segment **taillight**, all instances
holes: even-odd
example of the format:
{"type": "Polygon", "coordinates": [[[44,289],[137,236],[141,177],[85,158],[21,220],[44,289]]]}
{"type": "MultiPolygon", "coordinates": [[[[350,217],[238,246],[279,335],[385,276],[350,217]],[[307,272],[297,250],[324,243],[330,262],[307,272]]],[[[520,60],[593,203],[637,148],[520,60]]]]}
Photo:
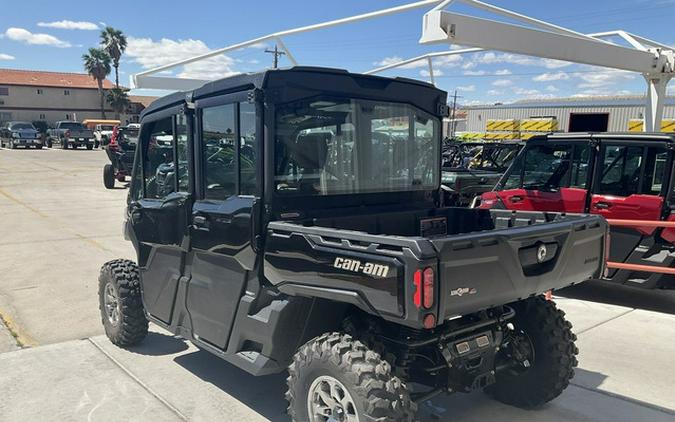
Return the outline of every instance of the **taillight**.
{"type": "Polygon", "coordinates": [[[434,304],[434,271],[432,267],[428,267],[423,270],[416,270],[413,277],[413,282],[415,287],[415,291],[413,297],[413,301],[416,307],[419,308],[430,309],[434,304]]]}

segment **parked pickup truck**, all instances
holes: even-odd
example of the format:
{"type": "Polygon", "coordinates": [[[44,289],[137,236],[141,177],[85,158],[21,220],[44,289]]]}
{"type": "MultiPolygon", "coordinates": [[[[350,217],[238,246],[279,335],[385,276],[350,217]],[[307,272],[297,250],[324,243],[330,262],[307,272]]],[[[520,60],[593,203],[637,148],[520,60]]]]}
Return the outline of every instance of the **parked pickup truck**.
{"type": "Polygon", "coordinates": [[[86,128],[82,123],[71,121],[58,121],[53,128],[48,130],[47,135],[47,146],[51,147],[56,144],[60,145],[64,149],[72,148],[74,149],[84,145],[89,150],[93,149],[95,142],[94,132],[86,128]]]}
{"type": "Polygon", "coordinates": [[[40,150],[43,146],[41,135],[31,122],[10,121],[0,127],[0,147],[2,147],[14,149],[20,146],[26,148],[33,146],[40,150]]]}
{"type": "Polygon", "coordinates": [[[602,275],[607,222],[599,216],[443,207],[440,187],[441,121],[447,114],[447,93],[423,82],[355,74],[333,69],[299,67],[234,76],[157,100],[144,111],[128,200],[125,234],[137,251],[137,262],[118,258],[103,265],[99,277],[99,304],[105,332],[114,345],[131,346],[147,336],[148,319],[254,375],[288,372],[288,411],[293,421],[414,421],[417,404],[439,393],[485,390],[501,402],[531,408],[556,398],[567,386],[577,364],[575,338],[563,313],[542,294],[602,275]]]}

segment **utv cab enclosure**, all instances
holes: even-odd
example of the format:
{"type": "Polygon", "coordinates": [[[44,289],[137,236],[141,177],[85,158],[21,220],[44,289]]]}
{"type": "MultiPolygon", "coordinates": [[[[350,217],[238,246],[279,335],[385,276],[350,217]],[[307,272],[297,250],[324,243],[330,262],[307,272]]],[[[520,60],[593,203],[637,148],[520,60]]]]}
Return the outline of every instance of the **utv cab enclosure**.
{"type": "Polygon", "coordinates": [[[417,402],[440,392],[467,391],[484,388],[500,401],[524,407],[537,406],[559,395],[573,374],[577,351],[570,325],[543,293],[599,276],[603,270],[606,223],[598,216],[444,208],[440,186],[441,158],[440,120],[447,113],[446,93],[424,82],[352,74],[337,69],[297,68],[238,75],[157,100],[144,112],[128,201],[126,235],[137,251],[137,263],[119,259],[104,264],[99,281],[100,310],[107,335],[116,345],[130,346],[144,339],[149,320],[257,376],[288,370],[289,413],[295,421],[413,420],[417,402]]]}
{"type": "MultiPolygon", "coordinates": [[[[576,213],[591,213],[618,220],[675,221],[675,206],[673,202],[673,165],[675,136],[662,133],[568,133],[532,138],[492,192],[485,193],[482,197],[480,208],[576,213]]],[[[669,228],[612,226],[609,260],[614,262],[671,268],[675,265],[675,229],[669,228]]],[[[675,276],[671,275],[638,271],[609,269],[606,277],[614,282],[642,288],[675,288],[675,276]]]]}

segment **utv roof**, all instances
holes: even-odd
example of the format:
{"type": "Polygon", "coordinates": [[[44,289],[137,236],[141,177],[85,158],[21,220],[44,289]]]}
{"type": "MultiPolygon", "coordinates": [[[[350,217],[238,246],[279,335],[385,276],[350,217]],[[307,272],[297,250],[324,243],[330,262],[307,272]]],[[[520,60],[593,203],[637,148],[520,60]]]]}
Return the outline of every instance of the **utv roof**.
{"type": "Polygon", "coordinates": [[[573,133],[553,133],[537,136],[530,139],[528,143],[539,140],[540,141],[551,141],[577,139],[615,139],[641,141],[657,141],[675,143],[675,134],[672,134],[660,132],[577,132],[573,133]]]}
{"type": "Polygon", "coordinates": [[[200,87],[193,90],[176,92],[156,100],[142,112],[141,117],[171,106],[216,94],[221,94],[257,88],[264,88],[269,79],[270,75],[288,75],[304,73],[336,75],[343,75],[362,80],[387,80],[419,85],[428,88],[436,89],[433,85],[426,82],[400,77],[392,78],[354,73],[342,69],[302,66],[298,66],[286,69],[270,69],[260,72],[239,74],[207,83],[200,87]]]}

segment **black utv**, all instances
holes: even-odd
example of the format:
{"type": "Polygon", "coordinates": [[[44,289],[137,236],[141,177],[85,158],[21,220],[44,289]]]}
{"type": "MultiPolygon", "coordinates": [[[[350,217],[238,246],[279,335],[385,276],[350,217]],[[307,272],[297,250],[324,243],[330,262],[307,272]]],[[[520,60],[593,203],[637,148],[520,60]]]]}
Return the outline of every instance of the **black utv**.
{"type": "Polygon", "coordinates": [[[137,251],[137,263],[122,259],[105,263],[100,272],[100,309],[107,336],[118,346],[132,346],[145,338],[149,320],[256,376],[288,371],[288,411],[294,421],[414,421],[417,404],[437,394],[482,389],[504,403],[533,408],[557,397],[567,386],[577,362],[574,335],[562,312],[542,294],[602,275],[607,224],[598,216],[443,207],[440,185],[441,161],[441,119],[447,114],[446,93],[422,82],[352,74],[339,70],[301,67],[238,75],[157,100],[144,112],[128,200],[126,235],[137,251]],[[158,143],[170,147],[172,154],[156,154],[158,143]]]}
{"type": "MultiPolygon", "coordinates": [[[[106,137],[102,138],[102,146],[111,162],[103,166],[103,178],[104,186],[108,189],[113,189],[116,181],[125,182],[127,176],[131,174],[140,128],[139,124],[131,124],[126,126],[114,126],[110,139],[106,137]]],[[[172,150],[169,146],[164,151],[172,155],[172,150]]]]}

